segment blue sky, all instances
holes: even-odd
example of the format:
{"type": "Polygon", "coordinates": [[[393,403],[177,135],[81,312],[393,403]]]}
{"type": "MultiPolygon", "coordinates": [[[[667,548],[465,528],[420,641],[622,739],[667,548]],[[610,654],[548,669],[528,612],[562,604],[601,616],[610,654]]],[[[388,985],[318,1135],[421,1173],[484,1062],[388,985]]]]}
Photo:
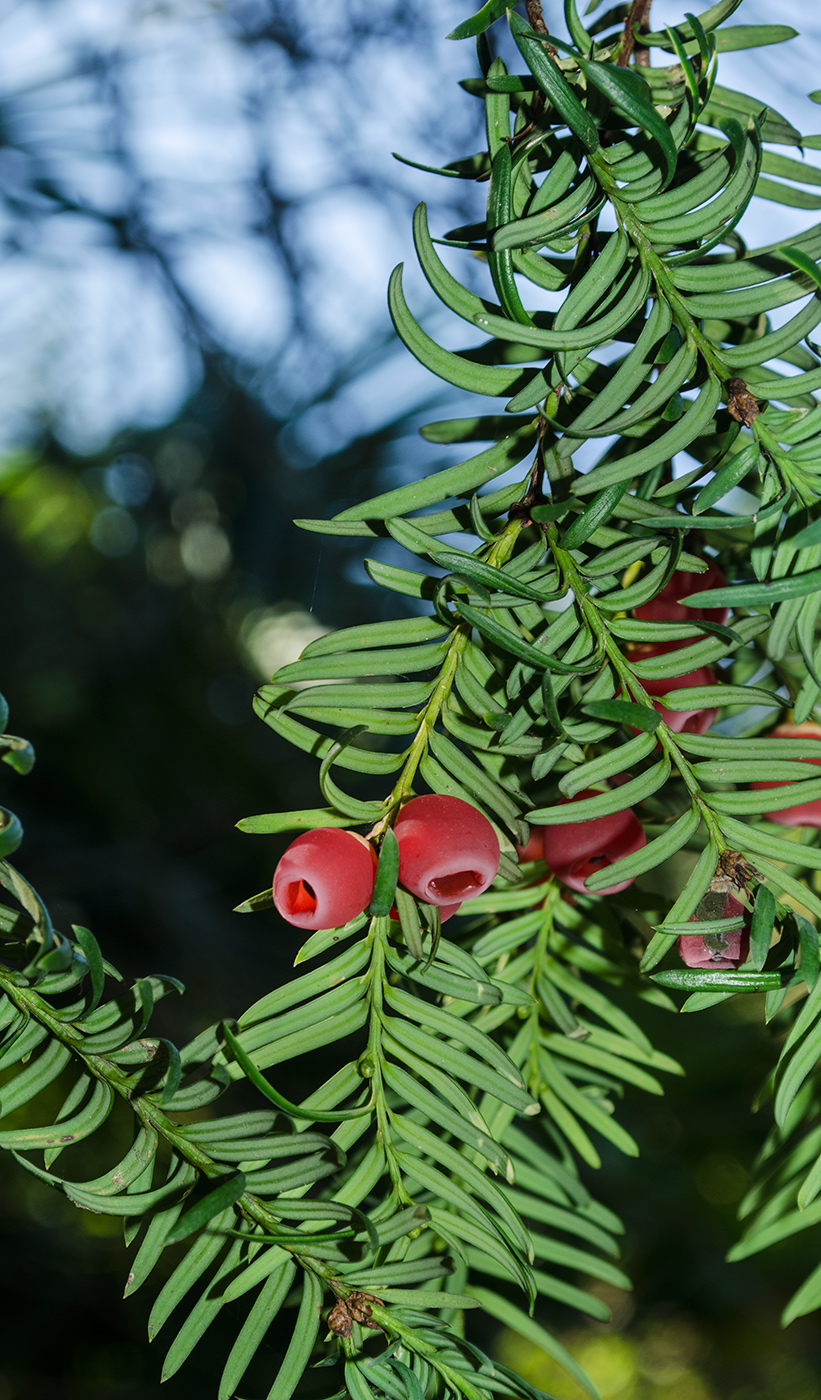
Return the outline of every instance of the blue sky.
{"type": "MultiPolygon", "coordinates": [[[[38,174],[60,165],[79,204],[95,210],[118,209],[137,186],[178,280],[218,342],[245,362],[276,415],[297,417],[293,443],[308,460],[348,431],[361,431],[438,387],[407,355],[379,353],[377,366],[331,406],[298,415],[340,363],[354,365],[389,332],[384,289],[393,264],[413,256],[408,213],[418,197],[431,200],[439,229],[449,223],[448,201],[466,189],[396,164],[392,150],[433,163],[476,148],[477,103],[454,85],[474,70],[473,45],[449,43],[443,35],[470,11],[460,0],[420,0],[421,23],[412,46],[389,28],[362,41],[341,65],[333,57],[346,46],[340,13],[330,7],[319,41],[321,63],[296,75],[273,46],[261,61],[239,40],[231,9],[196,0],[141,3],[136,0],[23,0],[0,14],[0,112],[23,151],[0,149],[0,177],[7,191],[33,164],[38,174]],[[285,228],[303,269],[302,322],[296,321],[287,262],[260,230],[249,192],[251,176],[261,160],[288,206],[285,228]],[[116,60],[118,127],[105,92],[76,72],[78,55],[91,52],[116,60]]],[[[197,381],[198,361],[180,334],[180,317],[155,266],[114,246],[94,216],[72,211],[29,223],[19,248],[0,261],[0,302],[5,332],[0,348],[0,442],[18,442],[36,416],[46,416],[71,448],[92,450],[129,422],[158,423],[173,415],[197,381]]],[[[804,34],[788,46],[724,56],[721,81],[765,96],[803,131],[821,131],[821,110],[804,96],[821,83],[821,7],[783,0],[776,13],[761,0],[746,0],[731,22],[790,22],[804,34]]],[[[814,215],[757,200],[744,225],[750,243],[764,242],[812,223],[814,215]]],[[[408,286],[417,310],[441,319],[423,282],[411,272],[408,286]]],[[[654,26],[680,17],[671,0],[654,0],[654,26]]],[[[0,236],[15,229],[7,214],[0,217],[0,236]]],[[[544,5],[547,21],[560,6],[552,0],[544,5]]]]}

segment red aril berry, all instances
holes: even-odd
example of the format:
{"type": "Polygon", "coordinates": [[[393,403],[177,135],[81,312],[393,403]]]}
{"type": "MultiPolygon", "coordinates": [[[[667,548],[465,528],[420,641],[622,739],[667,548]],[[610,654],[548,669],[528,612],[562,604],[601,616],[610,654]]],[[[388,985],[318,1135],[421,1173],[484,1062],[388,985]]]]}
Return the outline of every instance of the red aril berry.
{"type": "MultiPolygon", "coordinates": [[[[814,827],[821,827],[821,798],[816,800],[797,804],[788,808],[764,813],[767,819],[775,823],[791,827],[803,825],[814,827]]],[[[821,740],[821,725],[810,721],[798,725],[787,723],[778,726],[766,737],[787,738],[809,738],[821,740]]],[[[788,783],[773,781],[759,781],[749,784],[752,789],[761,790],[789,785],[788,783]]],[[[821,746],[818,759],[804,759],[799,761],[817,764],[821,764],[821,746]]]]}
{"type": "Polygon", "coordinates": [[[362,837],[352,832],[336,828],[320,828],[301,835],[287,848],[276,868],[273,884],[274,905],[285,920],[298,927],[311,930],[339,927],[363,912],[372,897],[377,857],[372,846],[362,837]]]}
{"type": "MultiPolygon", "coordinates": [[[[439,908],[440,922],[442,924],[450,919],[457,913],[461,906],[461,900],[460,902],[446,905],[436,906],[439,908]]],[[[399,921],[399,915],[395,906],[392,906],[389,915],[390,919],[397,922],[399,921]]]]}
{"type": "Polygon", "coordinates": [[[427,795],[410,800],[400,811],[394,828],[399,847],[399,882],[413,894],[430,904],[446,906],[478,896],[490,885],[498,870],[500,855],[498,838],[489,821],[471,804],[453,796],[427,795]]]}
{"type": "MultiPolygon", "coordinates": [[[[713,560],[707,560],[707,572],[698,574],[677,570],[655,598],[633,610],[634,617],[644,621],[673,622],[708,621],[725,625],[730,615],[730,608],[688,607],[681,601],[698,592],[726,586],[728,581],[713,560]]],[[[686,640],[667,642],[668,649],[673,650],[691,644],[686,640]]]]}
{"type": "MultiPolygon", "coordinates": [[[[678,936],[677,945],[679,954],[686,967],[711,970],[735,969],[748,960],[750,939],[749,928],[745,922],[744,927],[727,931],[716,930],[715,934],[678,936]]],[[[728,918],[747,915],[746,909],[729,893],[717,918],[728,918]]],[[[697,916],[693,914],[690,921],[695,921],[697,916]]]]}
{"type": "MultiPolygon", "coordinates": [[[[583,822],[573,822],[563,826],[551,826],[543,828],[543,846],[545,863],[558,879],[571,888],[586,893],[585,880],[595,873],[642,848],[646,843],[646,836],[643,828],[631,808],[617,813],[583,822]]],[[[597,892],[606,896],[628,888],[634,881],[628,878],[597,892]]],[[[583,790],[568,802],[599,795],[592,790],[583,790]]]]}
{"type": "Polygon", "coordinates": [[[523,846],[517,844],[516,848],[519,864],[543,859],[544,853],[544,843],[543,838],[545,828],[538,826],[532,826],[527,843],[523,846]]]}

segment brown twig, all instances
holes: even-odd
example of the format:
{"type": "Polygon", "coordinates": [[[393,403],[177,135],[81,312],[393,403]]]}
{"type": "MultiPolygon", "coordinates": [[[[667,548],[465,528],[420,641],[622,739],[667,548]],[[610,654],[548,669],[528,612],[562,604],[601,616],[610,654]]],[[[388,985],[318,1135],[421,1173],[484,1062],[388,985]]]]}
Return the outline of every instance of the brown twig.
{"type": "Polygon", "coordinates": [[[533,101],[530,105],[530,119],[526,125],[510,139],[511,150],[538,129],[539,123],[545,109],[545,96],[540,90],[535,95],[533,101]]]}
{"type": "Polygon", "coordinates": [[[528,22],[533,30],[538,33],[545,35],[549,33],[543,17],[542,5],[539,0],[526,0],[526,10],[528,22]]]}
{"type": "MultiPolygon", "coordinates": [[[[546,421],[542,419],[534,462],[525,494],[520,500],[513,503],[509,509],[508,520],[523,518],[529,525],[531,509],[546,500],[543,487],[546,467],[544,452],[544,440],[548,425],[546,421]]],[[[558,394],[560,398],[564,386],[560,385],[558,394]]]]}
{"type": "MultiPolygon", "coordinates": [[[[550,34],[543,17],[541,0],[525,0],[525,5],[528,22],[533,31],[546,37],[550,34]]],[[[557,50],[548,44],[546,48],[548,53],[555,56],[557,50]]]]}
{"type": "Polygon", "coordinates": [[[651,0],[632,0],[623,31],[617,66],[627,67],[635,50],[635,63],[640,66],[649,66],[649,49],[637,42],[635,35],[635,26],[642,34],[650,31],[649,19],[651,0]]]}

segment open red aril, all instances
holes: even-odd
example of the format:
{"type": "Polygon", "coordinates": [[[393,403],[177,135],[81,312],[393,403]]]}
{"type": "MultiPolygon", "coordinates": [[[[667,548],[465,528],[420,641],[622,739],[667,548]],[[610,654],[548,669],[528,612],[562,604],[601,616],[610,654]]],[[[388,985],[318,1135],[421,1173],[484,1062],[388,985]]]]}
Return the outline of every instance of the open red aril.
{"type": "MultiPolygon", "coordinates": [[[[655,598],[633,610],[634,617],[644,621],[673,622],[703,621],[725,624],[730,616],[730,608],[688,607],[684,601],[693,594],[715,588],[727,586],[727,579],[713,560],[707,560],[707,572],[699,574],[677,570],[655,598]]],[[[665,644],[669,650],[674,650],[692,643],[686,639],[665,644]]]]}
{"type": "Polygon", "coordinates": [[[399,883],[430,905],[449,906],[480,895],[491,884],[498,870],[500,855],[499,842],[491,823],[471,804],[453,796],[433,794],[412,799],[400,811],[394,828],[399,848],[399,883]]]}
{"type": "MultiPolygon", "coordinates": [[[[647,843],[644,829],[632,810],[628,810],[584,822],[573,822],[563,826],[548,826],[543,829],[544,859],[549,869],[566,885],[586,894],[585,880],[595,873],[642,848],[647,843]]],[[[631,878],[616,883],[596,893],[607,895],[621,891],[633,883],[631,878]]],[[[592,790],[584,790],[567,802],[572,802],[599,795],[592,790]]]]}
{"type": "MultiPolygon", "coordinates": [[[[712,970],[735,969],[748,960],[750,939],[749,925],[746,921],[744,926],[735,930],[723,931],[717,930],[715,934],[701,935],[681,935],[677,941],[678,952],[685,965],[691,968],[712,970]]],[[[727,894],[722,907],[718,911],[717,917],[728,918],[748,915],[745,907],[731,895],[727,894]]],[[[695,921],[697,916],[693,914],[690,921],[695,921]]]]}
{"type": "MultiPolygon", "coordinates": [[[[790,827],[802,825],[821,828],[821,798],[782,809],[764,813],[765,817],[772,822],[790,827]]],[[[773,738],[814,739],[821,740],[821,724],[810,721],[799,724],[786,723],[776,727],[767,737],[773,738]]],[[[750,784],[751,789],[760,790],[788,786],[788,782],[768,781],[757,781],[750,784]]],[[[799,760],[808,763],[821,764],[821,743],[818,758],[799,760]]]]}
{"type": "Polygon", "coordinates": [[[275,906],[282,917],[295,926],[306,929],[334,928],[346,923],[367,908],[373,892],[377,856],[369,842],[356,833],[336,828],[320,828],[301,835],[287,848],[277,866],[273,882],[273,898],[275,906]]]}

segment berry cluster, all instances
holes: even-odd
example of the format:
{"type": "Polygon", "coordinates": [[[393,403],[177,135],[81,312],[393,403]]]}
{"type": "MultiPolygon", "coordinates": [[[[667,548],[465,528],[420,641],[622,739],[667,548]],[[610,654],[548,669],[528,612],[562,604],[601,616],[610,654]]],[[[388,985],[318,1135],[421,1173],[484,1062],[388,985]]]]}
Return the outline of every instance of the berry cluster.
{"type": "MultiPolygon", "coordinates": [[[[501,850],[491,823],[471,804],[452,796],[430,795],[412,799],[399,811],[394,828],[399,850],[399,884],[420,900],[439,908],[441,919],[450,918],[463,903],[487,890],[497,872],[501,850]]],[[[303,929],[336,928],[361,914],[371,902],[377,865],[377,851],[365,837],[339,828],[318,828],[293,840],[278,864],[273,881],[274,906],[287,921],[303,929]]],[[[602,818],[560,826],[534,827],[527,845],[517,849],[521,861],[544,859],[549,870],[567,887],[585,894],[588,877],[642,848],[647,843],[643,826],[631,808],[602,818]]],[[[694,591],[725,586],[727,581],[713,560],[703,575],[677,571],[654,599],[633,611],[638,619],[657,622],[704,621],[726,625],[730,609],[689,608],[685,601],[694,591]]],[[[748,955],[749,931],[746,927],[729,934],[683,936],[678,941],[679,954],[689,967],[737,968],[748,955]]],[[[670,731],[703,733],[714,723],[718,710],[669,711],[656,698],[652,702],[670,731]]],[[[709,666],[674,677],[642,682],[651,698],[675,689],[716,684],[716,674],[709,666]]],[[[766,814],[770,820],[787,826],[806,825],[821,827],[821,799],[766,814]]],[[[773,737],[821,737],[821,724],[782,724],[772,731],[773,737]]],[[[645,658],[673,652],[688,644],[686,640],[631,646],[630,651],[645,658]]],[[[742,905],[728,894],[723,918],[745,913],[742,905]]],[[[605,896],[621,892],[633,882],[628,877],[599,891],[605,896]]],[[[784,784],[764,781],[751,784],[755,788],[779,787],[784,784]]],[[[567,801],[578,801],[596,794],[586,789],[567,801]]]]}
{"type": "MultiPolygon", "coordinates": [[[[399,884],[428,905],[438,906],[443,920],[453,915],[463,902],[484,893],[496,876],[500,858],[499,842],[491,823],[471,804],[453,796],[428,795],[410,800],[398,813],[394,828],[399,850],[399,884]]],[[[374,845],[358,834],[335,828],[320,828],[302,835],[290,844],[276,868],[273,884],[273,903],[282,917],[299,928],[313,929],[338,927],[365,911],[373,894],[377,860],[374,845]]]]}

